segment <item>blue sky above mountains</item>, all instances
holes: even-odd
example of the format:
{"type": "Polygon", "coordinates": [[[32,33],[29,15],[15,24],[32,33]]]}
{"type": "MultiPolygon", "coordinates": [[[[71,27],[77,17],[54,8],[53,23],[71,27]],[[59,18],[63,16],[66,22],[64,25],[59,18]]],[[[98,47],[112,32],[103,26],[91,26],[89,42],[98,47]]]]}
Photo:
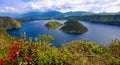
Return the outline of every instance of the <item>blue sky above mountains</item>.
{"type": "Polygon", "coordinates": [[[44,11],[55,10],[63,12],[74,11],[81,11],[96,12],[120,12],[120,0],[0,0],[0,12],[20,12],[35,11],[44,11]]]}

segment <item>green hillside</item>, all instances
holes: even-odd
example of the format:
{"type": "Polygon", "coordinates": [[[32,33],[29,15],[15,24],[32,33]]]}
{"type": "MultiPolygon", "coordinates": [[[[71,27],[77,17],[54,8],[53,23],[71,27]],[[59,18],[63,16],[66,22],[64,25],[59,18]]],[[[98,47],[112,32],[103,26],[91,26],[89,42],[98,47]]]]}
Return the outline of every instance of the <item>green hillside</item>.
{"type": "Polygon", "coordinates": [[[21,23],[20,22],[9,17],[0,17],[0,27],[2,27],[6,29],[16,28],[20,28],[21,27],[21,23]]]}
{"type": "Polygon", "coordinates": [[[75,18],[82,21],[92,22],[97,23],[109,24],[114,25],[119,25],[120,27],[120,15],[118,14],[104,14],[106,15],[102,14],[95,14],[91,15],[85,15],[75,16],[61,17],[57,18],[62,20],[66,19],[75,18]]]}
{"type": "Polygon", "coordinates": [[[1,44],[3,40],[5,44],[9,44],[12,38],[12,37],[7,34],[6,31],[8,29],[16,28],[20,28],[22,25],[22,23],[21,22],[16,20],[9,17],[0,17],[0,42],[1,44]]]}

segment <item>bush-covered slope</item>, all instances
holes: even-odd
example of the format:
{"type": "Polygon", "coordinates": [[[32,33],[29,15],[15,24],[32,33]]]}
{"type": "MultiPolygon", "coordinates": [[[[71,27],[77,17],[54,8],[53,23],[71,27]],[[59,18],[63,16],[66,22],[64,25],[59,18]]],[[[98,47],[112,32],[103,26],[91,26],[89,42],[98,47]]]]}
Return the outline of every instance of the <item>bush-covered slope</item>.
{"type": "Polygon", "coordinates": [[[50,40],[54,39],[53,38],[52,36],[46,35],[40,35],[34,39],[36,39],[36,42],[33,42],[31,38],[29,39],[31,40],[27,41],[24,39],[12,38],[9,46],[5,46],[5,44],[6,43],[2,42],[3,44],[0,45],[1,46],[0,49],[0,65],[10,65],[8,64],[15,65],[119,65],[120,63],[120,41],[118,40],[113,41],[109,46],[103,46],[96,44],[98,43],[88,41],[86,40],[77,40],[67,43],[63,44],[61,48],[56,48],[56,47],[51,45],[50,40]]]}
{"type": "Polygon", "coordinates": [[[22,27],[21,26],[21,23],[20,22],[9,17],[0,17],[0,45],[3,41],[5,44],[9,44],[7,45],[8,47],[11,40],[13,37],[9,36],[6,32],[7,29],[18,28],[22,27]]]}

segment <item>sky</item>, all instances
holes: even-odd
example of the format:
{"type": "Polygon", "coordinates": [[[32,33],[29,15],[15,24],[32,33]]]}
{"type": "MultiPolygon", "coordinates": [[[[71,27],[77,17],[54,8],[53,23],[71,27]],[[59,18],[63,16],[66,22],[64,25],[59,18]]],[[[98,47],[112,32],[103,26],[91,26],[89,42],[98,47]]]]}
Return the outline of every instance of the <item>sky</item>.
{"type": "Polygon", "coordinates": [[[94,12],[98,13],[101,12],[120,12],[120,0],[0,0],[0,12],[10,12],[14,13],[17,12],[21,12],[36,11],[41,11],[39,12],[43,11],[41,12],[53,10],[64,12],[75,11],[79,11],[94,12]]]}

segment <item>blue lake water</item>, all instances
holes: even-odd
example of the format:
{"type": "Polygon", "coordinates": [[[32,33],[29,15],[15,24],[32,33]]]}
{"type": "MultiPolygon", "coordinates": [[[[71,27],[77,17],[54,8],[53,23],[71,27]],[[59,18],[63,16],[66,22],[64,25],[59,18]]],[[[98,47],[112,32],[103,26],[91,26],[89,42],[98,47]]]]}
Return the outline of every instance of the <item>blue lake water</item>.
{"type": "MultiPolygon", "coordinates": [[[[52,30],[47,29],[44,25],[48,22],[50,21],[48,20],[38,20],[34,21],[24,22],[22,28],[18,29],[15,29],[7,30],[8,34],[10,34],[12,36],[17,36],[19,37],[20,32],[24,32],[28,33],[26,35],[27,37],[31,37],[33,38],[40,34],[46,34],[53,35],[55,38],[55,40],[51,42],[57,47],[60,47],[62,43],[67,42],[74,40],[79,40],[81,38],[86,38],[91,41],[98,42],[99,44],[103,44],[106,45],[110,43],[110,41],[114,40],[115,39],[120,39],[120,26],[107,25],[103,24],[94,23],[86,22],[80,22],[88,28],[88,32],[81,34],[71,34],[63,32],[58,29],[52,30]]],[[[57,20],[61,23],[67,22],[66,21],[66,20],[57,20]]]]}

